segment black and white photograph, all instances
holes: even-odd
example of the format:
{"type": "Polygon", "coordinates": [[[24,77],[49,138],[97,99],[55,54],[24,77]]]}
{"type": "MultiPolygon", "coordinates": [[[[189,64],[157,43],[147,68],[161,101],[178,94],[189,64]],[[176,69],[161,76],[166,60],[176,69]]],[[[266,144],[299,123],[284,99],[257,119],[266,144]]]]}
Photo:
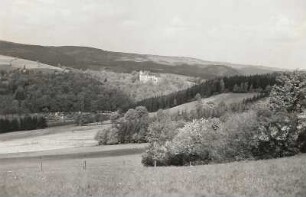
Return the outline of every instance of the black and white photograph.
{"type": "Polygon", "coordinates": [[[306,197],[306,0],[0,0],[0,197],[306,197]]]}

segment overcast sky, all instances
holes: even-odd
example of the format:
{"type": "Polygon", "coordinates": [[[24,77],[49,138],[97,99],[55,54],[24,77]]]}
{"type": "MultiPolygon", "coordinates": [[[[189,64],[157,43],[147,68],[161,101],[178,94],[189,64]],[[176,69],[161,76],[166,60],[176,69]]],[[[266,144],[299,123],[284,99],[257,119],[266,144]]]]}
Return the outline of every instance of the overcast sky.
{"type": "Polygon", "coordinates": [[[306,68],[306,0],[301,0],[0,0],[1,11],[0,16],[0,39],[16,42],[45,45],[78,45],[95,47],[107,50],[177,56],[189,56],[209,60],[224,61],[236,63],[265,65],[286,68],[306,68]]]}

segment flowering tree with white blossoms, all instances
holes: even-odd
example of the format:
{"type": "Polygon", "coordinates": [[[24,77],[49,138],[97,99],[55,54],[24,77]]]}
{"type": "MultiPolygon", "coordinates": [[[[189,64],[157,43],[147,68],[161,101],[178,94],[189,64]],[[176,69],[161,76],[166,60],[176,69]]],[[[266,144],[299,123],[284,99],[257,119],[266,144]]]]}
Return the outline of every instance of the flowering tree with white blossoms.
{"type": "Polygon", "coordinates": [[[222,150],[216,147],[222,146],[222,141],[221,141],[223,133],[222,132],[223,130],[221,129],[222,125],[219,119],[201,119],[199,120],[195,120],[186,124],[184,127],[178,130],[178,134],[174,138],[168,145],[169,149],[170,160],[172,165],[183,165],[191,163],[189,162],[204,163],[208,163],[211,159],[217,159],[213,157],[222,154],[213,151],[222,150]]]}

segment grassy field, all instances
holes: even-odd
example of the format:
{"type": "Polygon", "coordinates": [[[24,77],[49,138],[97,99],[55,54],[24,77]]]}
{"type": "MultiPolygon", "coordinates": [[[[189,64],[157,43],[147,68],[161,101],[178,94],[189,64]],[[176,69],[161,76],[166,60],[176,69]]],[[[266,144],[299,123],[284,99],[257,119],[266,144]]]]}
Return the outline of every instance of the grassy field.
{"type": "MultiPolygon", "coordinates": [[[[238,103],[242,101],[243,101],[243,99],[251,98],[257,94],[258,93],[223,93],[221,94],[220,94],[206,98],[203,98],[202,101],[203,105],[210,102],[217,104],[223,101],[226,104],[238,103]]],[[[186,103],[169,109],[164,110],[170,113],[170,114],[174,114],[179,112],[180,111],[185,111],[189,112],[192,110],[196,109],[196,105],[197,101],[193,101],[193,102],[186,103]]],[[[150,116],[152,116],[156,115],[156,113],[151,113],[150,116]]]]}
{"type": "MultiPolygon", "coordinates": [[[[24,68],[24,66],[28,69],[34,69],[42,71],[53,71],[55,70],[60,71],[63,69],[56,67],[45,64],[33,61],[27,60],[24,59],[7,56],[0,55],[0,65],[7,65],[11,65],[11,69],[15,69],[20,68],[20,69],[24,68]]],[[[1,66],[0,67],[1,70],[1,66]]]]}
{"type": "Polygon", "coordinates": [[[52,127],[45,129],[26,131],[22,131],[3,134],[0,135],[0,154],[24,152],[41,151],[57,149],[69,148],[82,147],[93,146],[97,145],[97,141],[94,140],[94,137],[98,131],[108,126],[108,125],[77,126],[76,126],[72,125],[66,126],[52,127]]]}
{"type": "Polygon", "coordinates": [[[41,172],[39,159],[28,159],[13,161],[0,160],[0,196],[267,196],[271,197],[286,196],[297,196],[302,197],[306,196],[306,155],[300,155],[293,157],[261,161],[236,162],[234,163],[187,167],[153,167],[149,168],[141,166],[141,158],[140,154],[132,154],[134,155],[114,156],[107,156],[96,158],[85,158],[53,160],[43,160],[43,167],[41,172]],[[82,167],[86,159],[86,170],[82,167]]]}

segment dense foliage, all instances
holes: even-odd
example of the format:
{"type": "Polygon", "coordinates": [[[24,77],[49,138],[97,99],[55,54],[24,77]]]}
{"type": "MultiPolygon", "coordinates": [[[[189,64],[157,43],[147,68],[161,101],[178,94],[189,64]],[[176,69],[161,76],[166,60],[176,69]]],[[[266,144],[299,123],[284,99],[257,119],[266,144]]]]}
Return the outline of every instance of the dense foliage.
{"type": "Polygon", "coordinates": [[[259,154],[263,157],[280,157],[289,155],[293,155],[299,152],[299,150],[306,151],[306,137],[305,139],[306,133],[306,73],[303,72],[296,71],[292,73],[285,73],[277,78],[277,84],[272,89],[270,95],[270,113],[264,113],[258,118],[261,125],[259,129],[260,133],[258,142],[258,146],[260,149],[259,154]]]}
{"type": "Polygon", "coordinates": [[[150,98],[136,103],[136,106],[144,106],[151,112],[156,111],[160,109],[170,108],[189,102],[193,100],[197,94],[200,94],[203,98],[211,96],[215,94],[226,92],[269,92],[271,87],[276,83],[275,79],[278,74],[268,74],[266,75],[242,76],[225,77],[217,79],[209,80],[205,82],[177,92],[167,95],[150,98]]]}
{"type": "Polygon", "coordinates": [[[0,114],[6,114],[48,112],[69,112],[84,111],[88,112],[103,111],[113,111],[119,108],[127,108],[131,103],[131,99],[121,91],[107,86],[88,75],[81,72],[64,72],[48,74],[13,71],[9,72],[1,72],[0,91],[0,114]]]}
{"type": "Polygon", "coordinates": [[[158,79],[158,83],[154,83],[150,81],[146,82],[140,81],[139,76],[139,72],[135,71],[131,73],[117,73],[105,70],[99,71],[93,71],[87,70],[86,72],[107,86],[115,89],[119,89],[135,101],[140,101],[149,98],[162,95],[166,95],[181,90],[186,89],[194,84],[192,81],[195,81],[195,78],[178,75],[168,74],[164,73],[160,74],[156,74],[158,79]]]}
{"type": "Polygon", "coordinates": [[[41,116],[23,116],[19,117],[15,116],[16,117],[4,117],[0,118],[0,133],[3,133],[15,131],[28,130],[38,129],[47,127],[47,123],[45,118],[41,116]]]}
{"type": "Polygon", "coordinates": [[[277,82],[272,89],[267,104],[263,102],[243,112],[222,110],[219,117],[212,115],[215,118],[202,116],[201,119],[195,119],[187,123],[182,127],[174,127],[168,129],[169,134],[158,131],[169,124],[159,121],[160,127],[149,129],[150,133],[154,134],[159,133],[153,140],[149,139],[150,144],[142,159],[143,165],[183,165],[198,164],[217,163],[249,159],[261,159],[272,158],[295,155],[300,151],[305,151],[305,138],[306,128],[305,124],[306,118],[305,114],[306,102],[306,74],[303,72],[295,72],[291,73],[285,73],[277,78],[277,82]]]}
{"type": "Polygon", "coordinates": [[[139,106],[134,109],[129,109],[122,117],[118,112],[114,112],[111,116],[111,127],[105,129],[98,132],[95,138],[101,144],[106,144],[129,143],[141,143],[146,142],[145,136],[146,138],[149,123],[149,119],[148,112],[146,108],[141,106],[139,106]]]}
{"type": "Polygon", "coordinates": [[[174,121],[172,120],[170,115],[161,110],[159,110],[155,119],[149,126],[148,130],[148,134],[146,138],[149,143],[149,145],[147,148],[146,152],[144,153],[142,161],[144,165],[167,165],[167,150],[166,146],[169,141],[174,138],[174,137],[177,133],[177,129],[185,125],[183,121],[174,121]]]}
{"type": "MultiPolygon", "coordinates": [[[[157,165],[183,165],[215,163],[229,161],[240,160],[248,158],[252,155],[253,146],[251,145],[255,142],[250,143],[256,126],[256,121],[255,119],[256,115],[254,111],[250,111],[239,114],[233,114],[223,122],[217,118],[201,119],[186,123],[184,126],[176,130],[173,127],[171,133],[168,137],[161,137],[161,139],[150,140],[150,145],[143,157],[142,161],[144,165],[152,165],[155,160],[157,165]],[[245,124],[245,120],[250,123],[245,124]]],[[[157,133],[158,129],[154,129],[149,132],[157,133]]]]}

